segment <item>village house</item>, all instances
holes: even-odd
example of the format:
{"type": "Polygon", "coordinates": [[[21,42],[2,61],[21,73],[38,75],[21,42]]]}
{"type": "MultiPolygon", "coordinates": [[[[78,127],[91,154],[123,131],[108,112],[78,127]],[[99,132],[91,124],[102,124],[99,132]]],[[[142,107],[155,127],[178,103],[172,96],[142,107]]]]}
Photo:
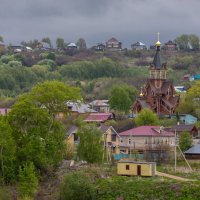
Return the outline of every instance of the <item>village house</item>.
{"type": "Polygon", "coordinates": [[[191,138],[195,138],[199,136],[198,132],[198,128],[193,124],[181,124],[177,125],[171,126],[173,127],[169,130],[175,133],[176,131],[177,136],[180,136],[181,133],[186,132],[191,133],[189,134],[193,137],[191,138]]]}
{"type": "Polygon", "coordinates": [[[77,49],[77,45],[74,43],[69,43],[67,46],[68,51],[69,50],[72,50],[77,49]]]}
{"type": "Polygon", "coordinates": [[[93,109],[97,111],[97,112],[104,113],[108,113],[109,111],[109,105],[108,100],[95,100],[89,103],[91,109],[93,109]]]}
{"type": "Polygon", "coordinates": [[[177,106],[178,106],[180,97],[177,95],[175,93],[173,84],[171,80],[167,80],[167,70],[166,63],[162,63],[161,61],[160,52],[160,48],[161,44],[158,38],[158,42],[156,44],[156,52],[153,61],[150,65],[149,71],[150,75],[145,86],[141,87],[141,91],[139,96],[133,104],[132,108],[132,112],[135,114],[139,113],[143,108],[148,108],[150,109],[159,115],[170,115],[174,113],[177,106]]]}
{"type": "Polygon", "coordinates": [[[99,43],[91,48],[94,50],[97,51],[105,51],[106,47],[106,45],[102,43],[99,43]]]}
{"type": "Polygon", "coordinates": [[[43,42],[38,42],[37,47],[36,45],[36,49],[47,51],[52,49],[49,43],[43,42]]]}
{"type": "Polygon", "coordinates": [[[165,43],[163,47],[161,48],[167,53],[175,53],[177,50],[177,44],[174,42],[170,40],[166,43],[165,43]]]}
{"type": "Polygon", "coordinates": [[[99,124],[104,123],[105,121],[113,119],[113,114],[111,113],[90,113],[86,118],[84,121],[87,122],[93,122],[99,124]]]}
{"type": "Polygon", "coordinates": [[[82,114],[89,113],[96,113],[97,111],[93,109],[91,109],[89,104],[74,102],[68,102],[67,105],[68,110],[72,113],[82,114]]]}
{"type": "Polygon", "coordinates": [[[141,42],[137,42],[133,44],[132,43],[131,48],[133,50],[147,50],[147,46],[143,43],[141,42]]]}
{"type": "Polygon", "coordinates": [[[106,44],[106,49],[113,51],[120,50],[122,49],[122,43],[117,40],[117,39],[113,37],[107,41],[106,44]]]}
{"type": "Polygon", "coordinates": [[[188,150],[184,152],[186,159],[196,159],[194,160],[198,159],[199,161],[200,157],[200,143],[198,143],[196,144],[190,148],[188,150]]]}
{"type": "Polygon", "coordinates": [[[137,176],[147,176],[147,177],[151,176],[155,176],[156,174],[156,163],[154,162],[140,162],[128,159],[124,160],[125,159],[118,161],[117,166],[117,174],[120,175],[137,176]]]}
{"type": "Polygon", "coordinates": [[[101,132],[102,130],[103,135],[104,147],[107,153],[110,154],[119,154],[120,152],[120,137],[118,133],[116,131],[112,126],[107,126],[102,124],[100,127],[101,132]]]}
{"type": "Polygon", "coordinates": [[[158,149],[158,147],[163,146],[163,148],[170,148],[174,146],[174,133],[169,131],[164,130],[163,127],[157,126],[138,126],[140,127],[133,128],[119,133],[120,138],[121,136],[120,151],[128,154],[129,152],[133,150],[137,150],[139,153],[143,153],[147,150],[151,149],[152,151],[158,149]]]}
{"type": "Polygon", "coordinates": [[[73,126],[67,131],[66,136],[66,141],[68,152],[74,152],[75,146],[75,145],[79,143],[79,138],[77,134],[78,130],[78,127],[77,126],[73,126]]]}
{"type": "Polygon", "coordinates": [[[185,125],[194,124],[197,122],[197,118],[192,115],[188,114],[178,114],[178,116],[175,114],[172,115],[168,116],[170,115],[163,116],[161,117],[166,118],[177,119],[177,117],[180,119],[178,119],[181,124],[187,124],[185,125]]]}
{"type": "MultiPolygon", "coordinates": [[[[68,114],[69,112],[71,117],[72,116],[77,117],[77,116],[91,113],[95,113],[98,112],[90,108],[91,107],[87,104],[79,102],[67,102],[66,105],[67,110],[66,110],[68,114]]],[[[63,119],[65,117],[65,113],[61,112],[57,114],[56,118],[59,119],[63,119]]]]}
{"type": "Polygon", "coordinates": [[[19,53],[23,51],[27,51],[26,50],[25,46],[19,45],[9,45],[8,48],[9,51],[13,53],[19,53]]]}
{"type": "MultiPolygon", "coordinates": [[[[102,145],[103,145],[107,155],[111,160],[111,154],[119,154],[120,152],[120,137],[119,135],[112,126],[101,125],[99,128],[101,130],[102,134],[102,145]]],[[[75,144],[76,145],[79,143],[80,139],[77,134],[78,130],[78,128],[77,126],[73,126],[67,131],[66,136],[66,142],[68,146],[68,150],[72,151],[73,152],[75,148],[75,144]]]]}

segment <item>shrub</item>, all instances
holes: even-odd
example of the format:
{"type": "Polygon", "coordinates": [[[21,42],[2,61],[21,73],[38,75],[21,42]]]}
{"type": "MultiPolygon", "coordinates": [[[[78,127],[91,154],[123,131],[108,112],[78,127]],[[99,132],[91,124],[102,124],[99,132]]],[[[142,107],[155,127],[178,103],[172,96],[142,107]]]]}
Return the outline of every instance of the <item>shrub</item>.
{"type": "Polygon", "coordinates": [[[38,65],[47,65],[51,67],[52,68],[56,66],[56,64],[53,60],[49,59],[44,59],[40,61],[39,60],[38,65]]]}
{"type": "Polygon", "coordinates": [[[25,164],[22,168],[20,165],[19,172],[19,185],[18,189],[20,196],[25,197],[29,197],[34,195],[37,191],[38,185],[38,181],[33,163],[28,163],[30,164],[25,164]]]}
{"type": "Polygon", "coordinates": [[[95,188],[93,184],[91,182],[88,176],[87,177],[84,173],[78,172],[71,172],[65,176],[64,180],[61,186],[61,199],[64,200],[91,200],[96,199],[95,196],[95,188]]]}

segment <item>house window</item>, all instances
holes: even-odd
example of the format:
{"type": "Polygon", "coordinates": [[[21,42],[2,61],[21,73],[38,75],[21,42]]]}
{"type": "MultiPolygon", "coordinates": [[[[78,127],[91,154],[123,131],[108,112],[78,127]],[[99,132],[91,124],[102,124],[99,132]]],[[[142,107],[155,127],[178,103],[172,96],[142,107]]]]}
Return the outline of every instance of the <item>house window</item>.
{"type": "Polygon", "coordinates": [[[149,143],[148,142],[146,137],[145,140],[145,144],[149,143]]]}
{"type": "Polygon", "coordinates": [[[130,170],[130,166],[128,165],[126,165],[126,170],[130,170]]]}
{"type": "Polygon", "coordinates": [[[111,140],[112,142],[116,141],[116,135],[112,134],[111,136],[111,140]]]}
{"type": "Polygon", "coordinates": [[[123,143],[123,138],[120,138],[120,142],[123,143]]]}
{"type": "Polygon", "coordinates": [[[131,139],[128,139],[128,144],[131,145],[131,139]]]}

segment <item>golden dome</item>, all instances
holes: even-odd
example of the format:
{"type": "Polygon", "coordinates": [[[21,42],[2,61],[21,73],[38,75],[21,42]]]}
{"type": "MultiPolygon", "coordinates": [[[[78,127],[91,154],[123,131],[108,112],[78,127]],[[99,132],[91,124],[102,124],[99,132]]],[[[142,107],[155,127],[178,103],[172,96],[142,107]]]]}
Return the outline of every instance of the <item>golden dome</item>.
{"type": "Polygon", "coordinates": [[[160,41],[157,41],[156,44],[156,46],[161,46],[161,45],[160,41]]]}
{"type": "Polygon", "coordinates": [[[156,42],[156,46],[161,46],[161,44],[159,40],[160,38],[160,33],[159,32],[157,33],[158,37],[158,41],[156,42]]]}

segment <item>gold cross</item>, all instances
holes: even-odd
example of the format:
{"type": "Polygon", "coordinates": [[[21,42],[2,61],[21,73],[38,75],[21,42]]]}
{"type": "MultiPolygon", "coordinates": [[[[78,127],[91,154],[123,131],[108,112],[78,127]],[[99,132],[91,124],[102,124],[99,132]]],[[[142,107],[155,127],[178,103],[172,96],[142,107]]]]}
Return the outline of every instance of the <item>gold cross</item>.
{"type": "Polygon", "coordinates": [[[160,33],[158,31],[157,36],[158,34],[158,42],[160,39],[160,33]]]}

